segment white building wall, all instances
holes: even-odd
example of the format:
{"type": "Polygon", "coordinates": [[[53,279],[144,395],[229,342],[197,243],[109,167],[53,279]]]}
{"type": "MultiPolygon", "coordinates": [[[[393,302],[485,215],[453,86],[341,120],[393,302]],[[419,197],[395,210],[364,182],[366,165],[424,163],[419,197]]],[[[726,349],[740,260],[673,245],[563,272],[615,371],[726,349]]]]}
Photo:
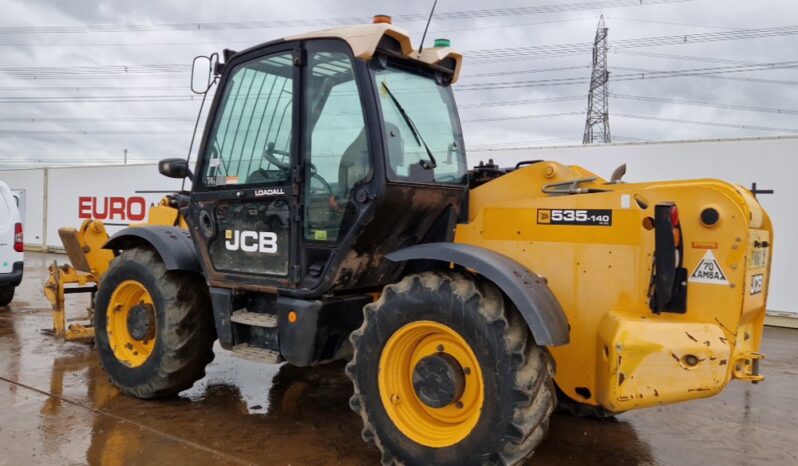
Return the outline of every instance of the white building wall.
{"type": "Polygon", "coordinates": [[[86,167],[52,168],[48,172],[47,235],[47,247],[52,248],[61,248],[61,243],[57,231],[60,227],[67,226],[78,227],[85,218],[102,219],[109,234],[113,234],[129,224],[146,221],[147,210],[151,204],[158,203],[165,193],[179,190],[181,181],[164,177],[158,173],[156,164],[129,165],[86,167]]]}
{"type": "MultiPolygon", "coordinates": [[[[798,245],[793,239],[798,231],[798,209],[791,189],[798,174],[798,137],[781,138],[688,142],[555,147],[514,150],[468,152],[471,165],[492,157],[500,166],[510,166],[522,160],[544,159],[582,166],[606,178],[622,163],[627,163],[626,181],[647,181],[698,178],[718,178],[749,187],[755,181],[760,189],[773,189],[776,193],[759,195],[759,199],[772,218],[775,230],[775,241],[769,301],[769,310],[798,313],[798,288],[794,285],[798,276],[798,245]]],[[[33,247],[61,248],[57,230],[61,226],[79,226],[86,211],[86,197],[97,207],[90,214],[101,213],[104,221],[112,224],[108,228],[112,234],[129,221],[127,203],[132,198],[142,197],[148,205],[159,200],[163,193],[145,193],[141,191],[171,191],[179,189],[181,181],[166,178],[158,174],[156,164],[0,171],[0,178],[8,183],[12,189],[25,191],[25,243],[33,247]],[[125,199],[124,215],[117,212],[109,219],[103,205],[112,198],[125,199]],[[49,180],[46,189],[47,205],[44,210],[45,178],[49,180]]]]}
{"type": "Polygon", "coordinates": [[[555,147],[528,149],[469,152],[469,160],[472,165],[492,157],[499,166],[511,166],[522,160],[541,159],[582,166],[608,180],[615,167],[627,163],[625,181],[636,182],[676,179],[717,178],[747,187],[756,181],[758,189],[773,189],[775,194],[760,194],[758,199],[771,217],[774,227],[774,250],[768,307],[773,310],[798,313],[798,243],[794,240],[798,232],[798,204],[792,189],[798,176],[798,137],[690,142],[627,144],[555,147]]]}

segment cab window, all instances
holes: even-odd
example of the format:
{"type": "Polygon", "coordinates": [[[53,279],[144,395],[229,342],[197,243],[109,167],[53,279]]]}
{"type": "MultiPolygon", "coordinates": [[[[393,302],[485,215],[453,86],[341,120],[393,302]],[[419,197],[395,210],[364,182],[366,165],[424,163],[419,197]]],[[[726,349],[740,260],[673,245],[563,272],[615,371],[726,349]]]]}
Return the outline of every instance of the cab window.
{"type": "Polygon", "coordinates": [[[308,43],[308,72],[305,116],[307,167],[305,189],[305,239],[319,241],[336,241],[349,224],[347,220],[353,213],[353,193],[358,185],[371,177],[372,171],[365,121],[350,54],[344,44],[325,42],[323,48],[320,44],[308,43]]]}
{"type": "Polygon", "coordinates": [[[288,183],[290,167],[293,126],[292,114],[293,94],[293,61],[291,53],[284,53],[245,63],[236,67],[232,72],[224,89],[223,94],[204,157],[205,161],[202,174],[202,181],[205,186],[218,186],[248,184],[282,185],[288,183]]]}

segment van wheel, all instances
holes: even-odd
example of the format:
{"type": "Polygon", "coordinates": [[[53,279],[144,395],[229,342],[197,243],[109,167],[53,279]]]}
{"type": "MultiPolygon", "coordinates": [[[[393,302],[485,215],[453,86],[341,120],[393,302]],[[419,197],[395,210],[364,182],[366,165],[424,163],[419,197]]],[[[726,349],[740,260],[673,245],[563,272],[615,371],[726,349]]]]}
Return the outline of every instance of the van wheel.
{"type": "Polygon", "coordinates": [[[346,366],[355,387],[349,406],[364,420],[363,439],[381,449],[383,465],[518,465],[531,455],[547,433],[550,415],[555,408],[556,398],[553,382],[554,362],[545,348],[536,345],[523,319],[495,286],[460,275],[424,273],[406,276],[401,282],[387,286],[378,301],[364,307],[364,323],[350,337],[354,350],[353,360],[346,366]]]}
{"type": "Polygon", "coordinates": [[[95,332],[101,363],[113,382],[123,393],[141,398],[152,398],[172,396],[190,387],[205,375],[205,367],[214,357],[212,346],[215,339],[215,331],[207,286],[200,275],[167,270],[159,256],[151,249],[135,248],[123,252],[113,260],[100,285],[96,298],[95,332]]]}
{"type": "Polygon", "coordinates": [[[4,307],[8,305],[13,299],[15,292],[15,287],[7,285],[0,287],[0,307],[4,307]]]}

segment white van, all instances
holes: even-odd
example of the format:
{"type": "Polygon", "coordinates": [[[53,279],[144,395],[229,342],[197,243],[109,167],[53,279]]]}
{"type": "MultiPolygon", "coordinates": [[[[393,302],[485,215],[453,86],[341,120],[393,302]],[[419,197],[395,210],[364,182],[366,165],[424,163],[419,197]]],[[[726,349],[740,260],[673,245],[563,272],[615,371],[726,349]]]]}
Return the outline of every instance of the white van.
{"type": "Polygon", "coordinates": [[[13,298],[15,289],[21,282],[23,273],[23,236],[17,197],[12,192],[6,182],[0,181],[0,307],[8,305],[13,298]]]}

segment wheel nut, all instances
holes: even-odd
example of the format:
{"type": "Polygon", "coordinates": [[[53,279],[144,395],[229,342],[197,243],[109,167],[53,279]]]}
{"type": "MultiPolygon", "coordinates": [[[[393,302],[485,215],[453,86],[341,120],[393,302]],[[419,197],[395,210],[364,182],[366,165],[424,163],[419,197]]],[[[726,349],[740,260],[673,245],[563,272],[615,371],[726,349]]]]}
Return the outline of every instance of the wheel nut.
{"type": "Polygon", "coordinates": [[[395,405],[399,404],[400,402],[400,398],[398,394],[397,393],[393,393],[390,397],[390,401],[395,405]]]}
{"type": "Polygon", "coordinates": [[[444,346],[442,345],[438,345],[436,349],[437,349],[438,352],[443,352],[444,350],[444,346]]]}
{"type": "Polygon", "coordinates": [[[471,371],[472,370],[468,367],[464,367],[463,369],[463,373],[466,375],[470,375],[471,371]]]}
{"type": "Polygon", "coordinates": [[[455,404],[455,407],[458,409],[462,409],[464,406],[462,402],[461,401],[457,401],[455,404]]]}

